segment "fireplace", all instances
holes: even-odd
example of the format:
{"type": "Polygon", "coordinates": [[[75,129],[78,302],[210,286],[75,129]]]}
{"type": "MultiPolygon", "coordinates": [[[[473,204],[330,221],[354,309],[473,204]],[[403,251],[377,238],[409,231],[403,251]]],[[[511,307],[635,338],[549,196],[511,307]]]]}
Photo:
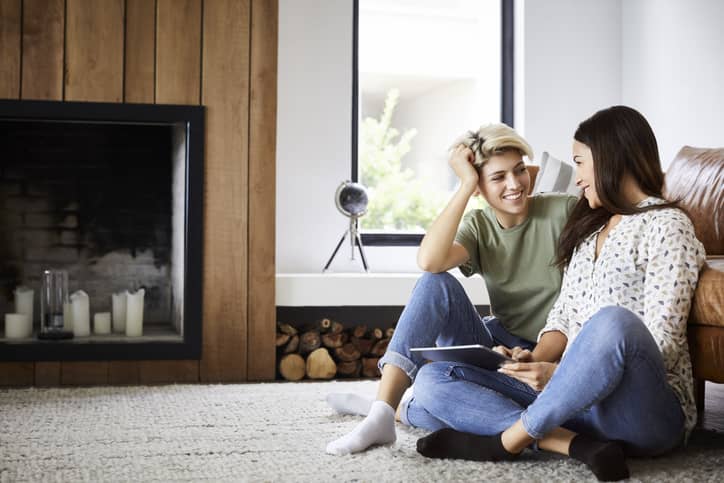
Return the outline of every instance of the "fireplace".
{"type": "Polygon", "coordinates": [[[22,285],[34,290],[33,338],[6,339],[3,320],[0,316],[0,360],[200,359],[201,348],[202,247],[204,110],[202,106],[187,106],[2,100],[0,104],[0,310],[0,314],[14,312],[14,289],[22,285]],[[94,335],[61,341],[38,340],[40,279],[44,269],[66,269],[71,293],[79,289],[89,294],[91,325],[94,313],[111,312],[111,294],[127,290],[145,289],[143,337],[128,337],[124,334],[94,335]]]}

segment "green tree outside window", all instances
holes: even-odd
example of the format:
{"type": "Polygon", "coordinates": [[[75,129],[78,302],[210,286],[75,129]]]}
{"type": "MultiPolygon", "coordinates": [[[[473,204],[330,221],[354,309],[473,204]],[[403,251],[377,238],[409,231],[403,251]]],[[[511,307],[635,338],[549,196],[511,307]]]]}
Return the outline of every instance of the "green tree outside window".
{"type": "MultiPolygon", "coordinates": [[[[361,124],[359,135],[359,156],[360,182],[367,187],[369,196],[368,212],[361,220],[364,229],[371,230],[417,232],[424,231],[442,210],[450,194],[433,187],[424,179],[418,178],[412,169],[402,167],[402,160],[411,148],[411,142],[417,134],[417,129],[408,129],[402,134],[392,126],[392,118],[399,99],[399,90],[391,89],[387,94],[383,111],[379,120],[371,117],[365,118],[361,124]]],[[[467,208],[479,207],[481,203],[472,199],[467,208]]]]}

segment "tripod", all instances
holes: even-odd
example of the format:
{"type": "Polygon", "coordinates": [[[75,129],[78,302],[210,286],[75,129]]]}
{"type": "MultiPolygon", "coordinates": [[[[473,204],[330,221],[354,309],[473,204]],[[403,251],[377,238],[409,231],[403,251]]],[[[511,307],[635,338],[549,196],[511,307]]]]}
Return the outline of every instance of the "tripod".
{"type": "Polygon", "coordinates": [[[349,227],[343,234],[331,256],[325,266],[322,272],[326,272],[337,253],[347,235],[350,234],[351,254],[351,260],[355,260],[355,254],[354,249],[356,243],[360,253],[365,272],[369,272],[369,269],[366,260],[361,239],[358,228],[358,217],[351,215],[349,227]]]}

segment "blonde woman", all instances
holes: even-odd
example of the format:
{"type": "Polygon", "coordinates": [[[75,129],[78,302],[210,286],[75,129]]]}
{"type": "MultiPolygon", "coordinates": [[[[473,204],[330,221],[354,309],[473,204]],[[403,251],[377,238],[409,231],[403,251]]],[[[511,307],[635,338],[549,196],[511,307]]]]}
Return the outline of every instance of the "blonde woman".
{"type": "MultiPolygon", "coordinates": [[[[559,236],[577,199],[568,195],[547,195],[529,196],[531,181],[523,156],[534,157],[530,145],[511,128],[502,124],[491,124],[463,136],[452,146],[449,164],[459,179],[458,189],[424,236],[417,255],[418,266],[426,272],[416,284],[408,304],[401,315],[386,353],[378,362],[382,374],[375,401],[353,394],[330,394],[327,400],[338,413],[367,415],[365,419],[350,433],[328,444],[327,453],[341,455],[362,451],[373,445],[388,444],[396,441],[395,424],[396,409],[401,422],[408,424],[407,409],[408,398],[400,404],[406,389],[411,386],[424,362],[420,356],[409,352],[412,347],[481,344],[489,347],[502,346],[516,353],[522,349],[531,350],[560,289],[561,273],[553,264],[559,236]],[[459,282],[446,271],[458,266],[466,277],[479,272],[485,280],[494,317],[481,318],[459,282]],[[485,209],[471,211],[463,217],[469,198],[478,192],[489,204],[485,209]]],[[[425,414],[418,414],[416,424],[428,428],[448,427],[445,423],[432,417],[422,425],[419,421],[425,414]]]]}

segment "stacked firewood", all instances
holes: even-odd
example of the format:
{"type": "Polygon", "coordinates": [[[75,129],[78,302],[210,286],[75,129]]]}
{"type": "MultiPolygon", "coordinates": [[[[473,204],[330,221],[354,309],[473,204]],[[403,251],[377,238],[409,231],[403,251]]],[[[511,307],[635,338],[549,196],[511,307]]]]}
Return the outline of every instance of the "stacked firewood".
{"type": "Polygon", "coordinates": [[[394,329],[368,328],[364,325],[358,325],[352,328],[344,328],[342,323],[324,318],[301,330],[286,323],[278,322],[276,342],[279,375],[286,380],[296,381],[306,377],[312,379],[328,379],[343,377],[357,378],[361,377],[374,378],[380,375],[377,365],[380,357],[385,353],[394,329]]]}

